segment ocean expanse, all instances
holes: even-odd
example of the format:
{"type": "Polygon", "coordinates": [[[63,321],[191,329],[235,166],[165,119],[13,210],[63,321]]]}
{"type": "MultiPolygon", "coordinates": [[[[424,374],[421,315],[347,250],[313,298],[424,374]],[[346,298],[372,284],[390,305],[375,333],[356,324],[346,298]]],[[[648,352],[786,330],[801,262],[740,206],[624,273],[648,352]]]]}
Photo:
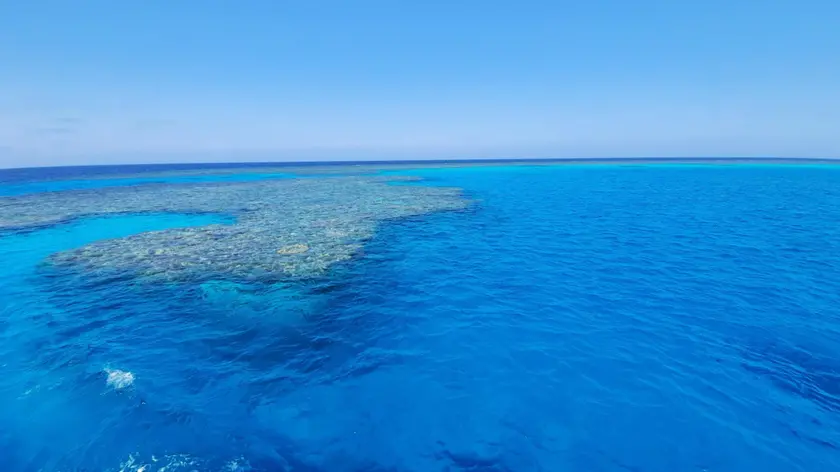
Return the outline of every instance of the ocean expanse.
{"type": "Polygon", "coordinates": [[[0,170],[0,471],[575,471],[840,471],[840,164],[815,160],[700,160],[485,162],[131,166],[0,170]]]}

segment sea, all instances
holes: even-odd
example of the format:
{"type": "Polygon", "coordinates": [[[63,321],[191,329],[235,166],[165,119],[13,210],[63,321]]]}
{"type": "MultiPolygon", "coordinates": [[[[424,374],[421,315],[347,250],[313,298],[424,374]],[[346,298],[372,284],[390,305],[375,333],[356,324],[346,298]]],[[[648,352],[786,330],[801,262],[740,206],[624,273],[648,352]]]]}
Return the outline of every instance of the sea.
{"type": "Polygon", "coordinates": [[[404,471],[827,472],[840,470],[840,164],[827,160],[693,160],[572,161],[132,166],[0,170],[0,471],[115,471],[124,472],[237,471],[404,471]],[[263,218],[284,218],[305,197],[308,206],[286,226],[242,226],[227,254],[219,243],[203,257],[185,253],[190,237],[227,238],[255,205],[273,210],[263,218]],[[362,227],[346,253],[332,249],[334,239],[268,248],[247,246],[292,235],[353,233],[362,227]],[[173,197],[207,209],[223,191],[231,212],[187,211],[173,197]],[[266,269],[258,248],[280,261],[266,269]],[[259,199],[267,187],[284,198],[259,199]],[[330,225],[349,212],[340,233],[330,225]],[[143,248],[150,241],[168,241],[159,248],[143,248]]]}

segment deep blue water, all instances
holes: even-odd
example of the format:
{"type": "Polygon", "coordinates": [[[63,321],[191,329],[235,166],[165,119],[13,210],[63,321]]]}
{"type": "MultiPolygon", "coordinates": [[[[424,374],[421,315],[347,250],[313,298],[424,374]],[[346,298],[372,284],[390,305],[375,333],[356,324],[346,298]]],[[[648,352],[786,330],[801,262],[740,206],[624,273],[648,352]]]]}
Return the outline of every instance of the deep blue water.
{"type": "Polygon", "coordinates": [[[220,215],[131,215],[81,220],[51,228],[0,237],[0,471],[72,470],[517,471],[840,471],[840,167],[829,165],[596,165],[549,167],[487,167],[401,172],[427,178],[423,185],[459,186],[476,202],[469,210],[392,222],[382,228],[356,259],[335,268],[322,279],[280,285],[210,282],[199,284],[143,284],[126,277],[106,280],[60,271],[42,262],[48,254],[94,240],[171,227],[226,222],[220,215]]]}

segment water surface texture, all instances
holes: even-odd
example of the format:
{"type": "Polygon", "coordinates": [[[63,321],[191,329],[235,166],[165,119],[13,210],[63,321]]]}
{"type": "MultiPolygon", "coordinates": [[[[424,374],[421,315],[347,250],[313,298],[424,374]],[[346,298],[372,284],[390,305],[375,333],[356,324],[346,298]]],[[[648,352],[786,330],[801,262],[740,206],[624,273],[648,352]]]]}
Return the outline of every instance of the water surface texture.
{"type": "MultiPolygon", "coordinates": [[[[0,445],[0,470],[17,471],[745,471],[840,471],[840,168],[830,164],[607,163],[549,166],[473,166],[382,170],[385,175],[348,175],[341,169],[306,178],[210,178],[207,169],[190,167],[200,180],[178,179],[151,184],[42,192],[32,170],[13,196],[0,198],[0,445]]],[[[148,180],[140,170],[128,168],[110,173],[72,173],[77,182],[109,175],[148,180]]]]}

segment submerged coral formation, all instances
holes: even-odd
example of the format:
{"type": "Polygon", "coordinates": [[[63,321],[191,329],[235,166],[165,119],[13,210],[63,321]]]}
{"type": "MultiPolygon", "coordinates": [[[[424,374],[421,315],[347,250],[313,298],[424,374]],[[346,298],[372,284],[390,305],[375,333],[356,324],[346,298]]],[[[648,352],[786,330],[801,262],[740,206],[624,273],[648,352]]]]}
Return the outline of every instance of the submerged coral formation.
{"type": "Polygon", "coordinates": [[[253,280],[315,275],[356,253],[365,239],[371,237],[377,225],[384,220],[426,214],[434,211],[463,209],[467,204],[458,189],[412,185],[388,185],[390,178],[365,176],[272,180],[231,183],[156,185],[45,193],[0,199],[0,229],[23,229],[54,224],[82,217],[146,212],[214,213],[235,216],[235,223],[176,229],[144,233],[124,238],[100,241],[77,249],[52,255],[51,260],[56,265],[96,272],[118,270],[168,280],[191,280],[211,278],[243,278],[253,280]]]}

